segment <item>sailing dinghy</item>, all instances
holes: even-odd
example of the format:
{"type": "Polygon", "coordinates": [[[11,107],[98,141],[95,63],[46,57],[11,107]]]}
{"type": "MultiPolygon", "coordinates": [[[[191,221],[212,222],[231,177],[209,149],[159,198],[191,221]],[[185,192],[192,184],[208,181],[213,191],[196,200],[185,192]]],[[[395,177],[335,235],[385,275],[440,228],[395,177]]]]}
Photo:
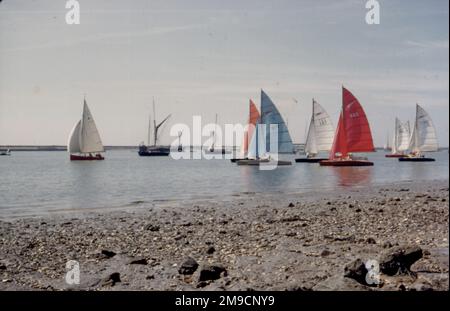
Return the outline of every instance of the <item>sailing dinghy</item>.
{"type": "Polygon", "coordinates": [[[354,157],[352,153],[363,152],[372,152],[375,150],[368,120],[362,106],[350,91],[343,87],[342,90],[343,94],[342,101],[342,110],[336,131],[332,148],[330,154],[330,158],[319,162],[321,166],[371,166],[374,164],[363,157],[354,157]]]}
{"type": "Polygon", "coordinates": [[[5,152],[5,150],[1,150],[0,152],[0,156],[10,156],[11,154],[10,148],[9,150],[8,148],[5,152]]]}
{"type": "Polygon", "coordinates": [[[390,154],[386,154],[385,157],[390,158],[398,158],[405,157],[405,151],[407,151],[409,146],[410,134],[410,128],[409,121],[405,122],[406,123],[401,122],[398,118],[395,118],[395,128],[392,141],[392,151],[390,154]]]}
{"type": "Polygon", "coordinates": [[[407,156],[399,158],[399,161],[418,162],[431,162],[436,160],[433,158],[425,157],[423,153],[426,152],[434,152],[438,151],[438,143],[437,139],[436,130],[431,118],[427,112],[420,106],[416,103],[416,117],[408,149],[410,152],[407,156]]]}
{"type": "Polygon", "coordinates": [[[255,128],[259,118],[260,118],[260,114],[256,106],[252,100],[250,98],[249,105],[249,116],[247,128],[245,131],[244,135],[243,142],[241,145],[241,149],[240,151],[239,158],[235,158],[231,159],[231,162],[235,163],[239,160],[248,160],[249,143],[252,141],[252,138],[255,133],[255,128]]]}
{"type": "Polygon", "coordinates": [[[70,134],[68,144],[68,153],[69,151],[71,161],[80,160],[105,160],[101,153],[105,151],[98,131],[95,122],[86,102],[86,98],[84,100],[82,119],[75,124],[70,134]]]}
{"type": "Polygon", "coordinates": [[[280,153],[293,153],[294,149],[290,135],[287,126],[278,110],[268,95],[261,89],[261,114],[259,119],[256,123],[256,127],[248,152],[248,159],[235,161],[239,165],[258,166],[261,164],[267,164],[280,166],[285,165],[291,165],[292,161],[287,161],[277,160],[280,153]],[[270,150],[270,138],[276,134],[274,133],[270,136],[272,128],[271,125],[278,125],[278,146],[277,154],[270,150]]]}
{"type": "Polygon", "coordinates": [[[333,142],[334,135],[334,131],[330,117],[320,104],[313,99],[312,108],[312,115],[310,123],[305,146],[306,158],[299,158],[295,159],[296,162],[305,163],[317,163],[323,160],[327,160],[327,158],[321,158],[317,157],[319,152],[330,152],[333,142]]]}

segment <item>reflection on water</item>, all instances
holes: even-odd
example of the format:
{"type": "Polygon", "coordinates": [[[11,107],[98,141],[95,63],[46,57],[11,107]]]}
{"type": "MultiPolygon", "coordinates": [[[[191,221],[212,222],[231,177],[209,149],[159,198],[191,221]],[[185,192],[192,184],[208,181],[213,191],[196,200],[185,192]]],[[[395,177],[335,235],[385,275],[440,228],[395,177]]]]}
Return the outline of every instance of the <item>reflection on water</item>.
{"type": "Polygon", "coordinates": [[[373,167],[331,167],[337,181],[337,185],[346,187],[359,186],[365,186],[371,184],[372,178],[372,171],[373,167]]]}
{"type": "Polygon", "coordinates": [[[67,209],[86,209],[102,207],[122,207],[136,201],[151,202],[157,200],[186,200],[206,197],[219,199],[239,192],[316,192],[343,187],[355,187],[411,180],[448,179],[448,162],[449,153],[445,151],[433,154],[437,161],[422,163],[400,162],[396,159],[385,158],[383,151],[368,155],[375,165],[371,167],[322,167],[317,164],[295,163],[291,166],[283,166],[271,171],[262,171],[258,167],[238,166],[227,160],[174,160],[169,157],[155,158],[140,158],[135,151],[127,150],[107,151],[105,161],[85,162],[70,162],[66,152],[15,152],[12,156],[0,158],[0,171],[2,175],[0,186],[0,217],[11,215],[37,215],[56,210],[67,209]]]}

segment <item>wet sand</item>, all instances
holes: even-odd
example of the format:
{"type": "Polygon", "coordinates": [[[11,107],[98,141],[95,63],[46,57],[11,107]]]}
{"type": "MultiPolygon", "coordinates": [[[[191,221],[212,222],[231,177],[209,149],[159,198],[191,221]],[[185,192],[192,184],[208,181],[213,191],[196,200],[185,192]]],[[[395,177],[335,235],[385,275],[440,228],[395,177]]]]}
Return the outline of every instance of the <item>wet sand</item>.
{"type": "Polygon", "coordinates": [[[117,211],[62,214],[57,216],[0,221],[0,290],[423,290],[448,290],[449,278],[448,228],[449,222],[448,185],[447,181],[408,182],[377,187],[369,187],[304,194],[270,194],[240,193],[225,201],[204,200],[188,201],[175,208],[168,201],[150,205],[137,201],[126,210],[117,211]],[[381,262],[400,246],[420,248],[420,258],[414,259],[411,267],[392,276],[381,273],[379,285],[370,286],[347,275],[348,268],[358,258],[365,262],[371,259],[381,262]],[[67,260],[77,260],[80,265],[80,285],[68,285],[65,281],[67,260]],[[194,259],[186,262],[187,257],[194,259]]]}

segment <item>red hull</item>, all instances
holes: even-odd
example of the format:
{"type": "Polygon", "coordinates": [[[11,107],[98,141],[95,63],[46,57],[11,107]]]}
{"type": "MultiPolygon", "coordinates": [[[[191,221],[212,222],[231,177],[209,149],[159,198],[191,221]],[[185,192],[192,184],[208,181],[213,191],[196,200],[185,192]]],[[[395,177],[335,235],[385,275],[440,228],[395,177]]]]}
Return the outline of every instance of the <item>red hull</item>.
{"type": "Polygon", "coordinates": [[[75,155],[71,154],[70,156],[70,160],[73,161],[87,161],[100,160],[104,160],[104,158],[103,156],[99,154],[93,155],[75,155]]]}
{"type": "Polygon", "coordinates": [[[318,163],[322,166],[336,166],[340,167],[349,166],[373,166],[374,164],[375,163],[365,160],[323,160],[325,161],[321,161],[318,163]]]}
{"type": "Polygon", "coordinates": [[[384,156],[387,158],[401,158],[406,157],[406,155],[400,154],[388,154],[384,156]]]}

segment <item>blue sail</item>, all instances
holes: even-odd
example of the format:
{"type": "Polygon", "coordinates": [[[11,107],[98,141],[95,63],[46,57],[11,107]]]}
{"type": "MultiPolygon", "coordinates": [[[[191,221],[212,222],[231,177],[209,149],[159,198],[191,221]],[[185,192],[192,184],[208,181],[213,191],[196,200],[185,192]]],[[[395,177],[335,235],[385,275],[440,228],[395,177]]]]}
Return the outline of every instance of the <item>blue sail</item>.
{"type": "Polygon", "coordinates": [[[293,153],[294,149],[292,141],[287,126],[278,110],[272,101],[266,93],[261,89],[261,124],[265,124],[266,132],[265,151],[270,154],[270,125],[274,124],[278,125],[278,153],[293,153]]]}

